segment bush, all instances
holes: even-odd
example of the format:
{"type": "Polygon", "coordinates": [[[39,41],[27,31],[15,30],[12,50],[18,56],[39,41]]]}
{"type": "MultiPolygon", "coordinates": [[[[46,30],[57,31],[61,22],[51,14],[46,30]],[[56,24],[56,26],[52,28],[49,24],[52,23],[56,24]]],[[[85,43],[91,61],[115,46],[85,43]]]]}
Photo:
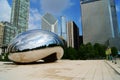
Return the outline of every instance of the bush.
{"type": "Polygon", "coordinates": [[[72,60],[77,59],[77,50],[73,48],[69,47],[70,48],[65,48],[64,50],[64,54],[63,59],[71,59],[72,60]]]}
{"type": "Polygon", "coordinates": [[[105,53],[107,46],[106,46],[102,44],[96,43],[95,42],[94,47],[96,54],[97,58],[102,58],[106,56],[105,53]]]}
{"type": "Polygon", "coordinates": [[[80,45],[79,49],[77,50],[73,48],[69,47],[70,48],[65,48],[64,50],[64,54],[63,59],[73,59],[71,60],[76,59],[80,59],[84,60],[89,59],[104,59],[106,57],[105,53],[107,46],[106,46],[102,44],[96,43],[93,45],[90,43],[86,43],[88,44],[84,44],[80,45]]]}
{"type": "Polygon", "coordinates": [[[0,61],[10,61],[8,58],[9,53],[2,53],[4,54],[0,55],[0,61]],[[4,58],[5,59],[2,58],[3,56],[4,58]]]}
{"type": "Polygon", "coordinates": [[[118,51],[116,47],[111,47],[111,55],[114,57],[117,55],[118,51]]]}

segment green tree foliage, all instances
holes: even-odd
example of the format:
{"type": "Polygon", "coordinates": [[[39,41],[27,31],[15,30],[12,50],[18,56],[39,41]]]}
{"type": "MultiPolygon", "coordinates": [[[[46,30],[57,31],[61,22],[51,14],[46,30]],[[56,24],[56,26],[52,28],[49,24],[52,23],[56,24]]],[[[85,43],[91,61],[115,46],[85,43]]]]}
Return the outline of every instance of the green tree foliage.
{"type": "Polygon", "coordinates": [[[86,54],[87,58],[91,59],[92,57],[92,59],[95,58],[95,52],[94,48],[91,43],[87,43],[86,46],[86,54]]]}
{"type": "Polygon", "coordinates": [[[4,54],[0,55],[0,61],[10,61],[8,58],[9,53],[2,53],[4,54]]]}
{"type": "Polygon", "coordinates": [[[94,46],[94,48],[96,55],[97,58],[105,57],[106,56],[105,53],[107,46],[103,45],[104,44],[95,43],[94,46]]]}
{"type": "Polygon", "coordinates": [[[86,43],[88,44],[84,44],[80,45],[79,49],[77,50],[73,48],[65,48],[64,52],[65,51],[63,58],[66,59],[73,59],[71,60],[76,59],[80,59],[84,60],[89,59],[102,59],[106,57],[105,51],[106,51],[107,46],[106,46],[102,44],[96,43],[93,45],[90,43],[86,43]]]}
{"type": "Polygon", "coordinates": [[[69,47],[70,48],[65,48],[64,50],[64,54],[63,59],[71,59],[72,60],[77,59],[77,53],[76,49],[69,47]]]}
{"type": "Polygon", "coordinates": [[[83,59],[83,60],[87,59],[87,57],[86,53],[87,55],[86,50],[86,46],[84,44],[80,45],[80,48],[78,50],[78,59],[83,59]]]}
{"type": "Polygon", "coordinates": [[[113,54],[110,54],[114,57],[117,55],[118,51],[116,47],[111,47],[111,53],[113,54]]]}

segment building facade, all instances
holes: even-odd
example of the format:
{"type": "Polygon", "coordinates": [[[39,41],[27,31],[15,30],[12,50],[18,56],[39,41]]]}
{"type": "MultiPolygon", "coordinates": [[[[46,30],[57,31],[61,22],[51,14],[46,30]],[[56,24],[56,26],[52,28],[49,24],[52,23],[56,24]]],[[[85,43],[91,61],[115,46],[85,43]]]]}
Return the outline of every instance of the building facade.
{"type": "Polygon", "coordinates": [[[0,46],[3,46],[1,47],[6,46],[7,46],[14,37],[18,34],[17,29],[17,28],[13,26],[13,25],[8,22],[1,22],[0,25],[1,23],[1,27],[0,32],[1,30],[0,35],[1,35],[0,38],[0,43],[1,45],[0,46]]]}
{"type": "Polygon", "coordinates": [[[6,53],[8,44],[9,44],[14,37],[18,34],[17,30],[18,29],[11,24],[12,23],[6,22],[0,22],[0,43],[1,53],[6,53]]]}
{"type": "Polygon", "coordinates": [[[4,30],[4,26],[3,23],[0,23],[0,47],[2,47],[3,41],[4,30]]]}
{"type": "Polygon", "coordinates": [[[29,10],[30,0],[13,0],[12,8],[11,15],[11,22],[10,20],[11,24],[13,24],[17,29],[19,34],[20,33],[26,31],[28,28],[28,24],[29,14],[29,10]]]}
{"type": "Polygon", "coordinates": [[[82,45],[83,43],[83,36],[79,36],[79,44],[82,45]]]}
{"type": "Polygon", "coordinates": [[[61,25],[62,23],[61,28],[61,35],[66,42],[67,39],[67,35],[66,24],[66,20],[64,16],[61,16],[61,25]]]}
{"type": "Polygon", "coordinates": [[[46,13],[43,17],[42,15],[41,26],[42,24],[41,28],[44,30],[50,31],[55,33],[58,34],[58,21],[52,14],[48,13],[46,13]]]}
{"type": "Polygon", "coordinates": [[[113,38],[109,39],[109,46],[112,47],[116,47],[120,52],[120,37],[115,37],[117,38],[113,38]]]}
{"type": "Polygon", "coordinates": [[[100,43],[103,44],[108,40],[111,38],[116,37],[118,37],[118,31],[119,33],[118,28],[117,20],[116,11],[115,4],[114,0],[81,0],[81,8],[82,16],[81,14],[82,18],[82,22],[83,36],[83,43],[85,44],[89,42],[93,43],[92,44],[96,43],[100,43]]]}
{"type": "Polygon", "coordinates": [[[76,24],[72,21],[68,22],[67,23],[67,47],[70,47],[78,49],[79,47],[79,30],[76,24]]]}

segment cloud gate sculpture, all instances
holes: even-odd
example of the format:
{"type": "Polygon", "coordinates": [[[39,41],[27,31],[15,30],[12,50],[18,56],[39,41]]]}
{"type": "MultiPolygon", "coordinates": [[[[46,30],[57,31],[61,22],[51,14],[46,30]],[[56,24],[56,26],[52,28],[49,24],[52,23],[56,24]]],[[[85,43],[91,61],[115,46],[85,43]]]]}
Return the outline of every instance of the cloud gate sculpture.
{"type": "Polygon", "coordinates": [[[57,35],[53,33],[48,31],[42,30],[36,29],[38,30],[31,30],[24,32],[20,34],[16,37],[13,40],[9,45],[8,48],[8,54],[9,52],[8,58],[12,61],[18,63],[28,63],[35,62],[39,60],[44,60],[44,62],[53,62],[57,60],[62,58],[64,52],[62,46],[63,48],[63,44],[64,45],[62,41],[57,35]]]}

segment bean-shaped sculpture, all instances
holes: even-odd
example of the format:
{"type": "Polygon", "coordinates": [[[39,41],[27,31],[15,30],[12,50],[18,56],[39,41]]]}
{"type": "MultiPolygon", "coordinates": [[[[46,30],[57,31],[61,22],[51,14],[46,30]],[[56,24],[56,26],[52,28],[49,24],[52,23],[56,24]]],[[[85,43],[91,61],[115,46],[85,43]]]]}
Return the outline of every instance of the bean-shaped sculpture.
{"type": "Polygon", "coordinates": [[[51,33],[53,32],[37,29],[35,30],[31,30],[24,32],[20,34],[12,40],[8,47],[8,49],[7,49],[9,54],[8,57],[11,61],[18,63],[28,63],[35,62],[39,60],[44,60],[46,62],[50,62],[55,61],[62,58],[64,52],[63,47],[64,45],[62,41],[59,37],[59,36],[54,33],[51,33]]]}

